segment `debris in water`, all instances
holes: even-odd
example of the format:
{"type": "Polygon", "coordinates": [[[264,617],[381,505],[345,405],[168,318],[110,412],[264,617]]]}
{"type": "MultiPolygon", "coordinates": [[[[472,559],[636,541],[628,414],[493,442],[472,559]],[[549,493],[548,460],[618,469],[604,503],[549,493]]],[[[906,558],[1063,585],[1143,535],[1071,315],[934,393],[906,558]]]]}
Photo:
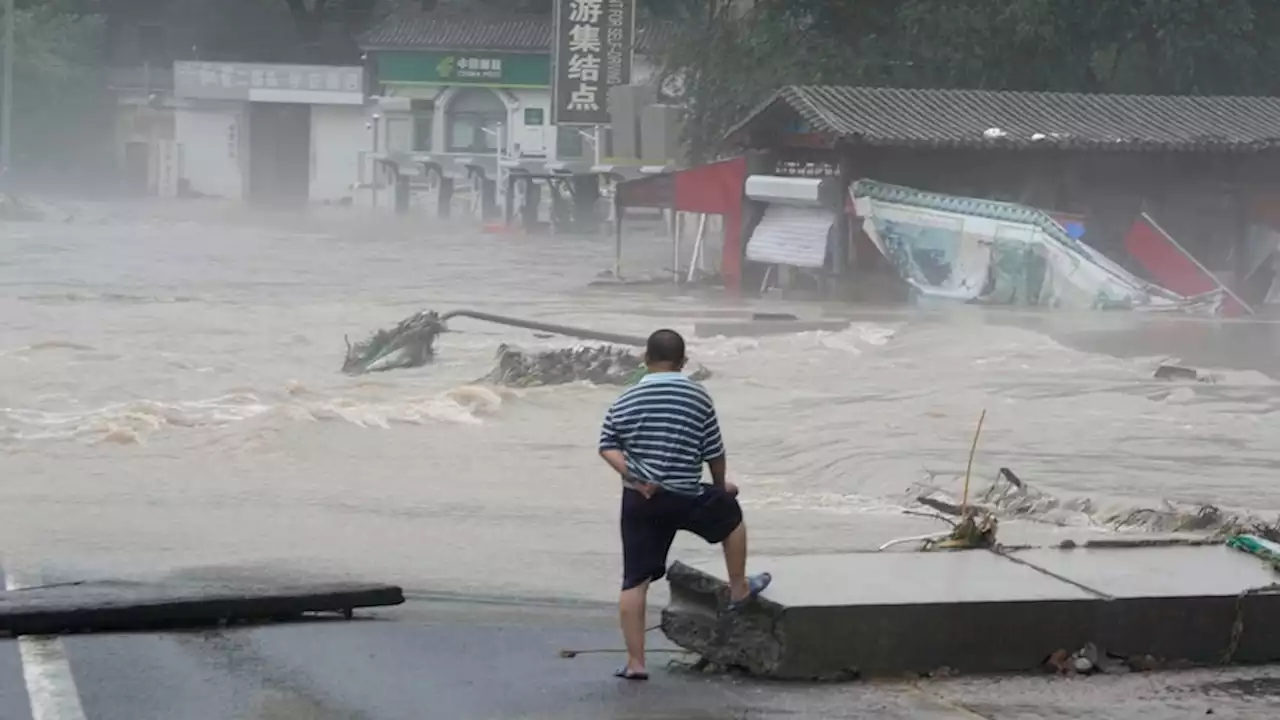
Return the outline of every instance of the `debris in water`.
{"type": "MultiPolygon", "coordinates": [[[[1061,499],[1032,487],[1007,468],[1001,468],[995,481],[969,504],[972,509],[995,516],[1066,525],[1070,516],[1113,530],[1141,530],[1159,533],[1193,532],[1220,538],[1243,534],[1250,534],[1280,543],[1280,518],[1270,521],[1253,515],[1227,512],[1213,505],[1177,505],[1167,502],[1156,508],[1140,508],[1117,512],[1103,512],[1088,498],[1061,499]]],[[[961,515],[959,502],[934,487],[925,492],[913,491],[915,501],[946,516],[961,515]]]]}
{"type": "Polygon", "coordinates": [[[407,318],[390,330],[379,330],[366,340],[353,346],[348,339],[346,358],[343,365],[343,372],[352,375],[396,369],[418,367],[430,362],[434,356],[434,340],[445,328],[437,312],[424,311],[407,318]]]}
{"type": "Polygon", "coordinates": [[[1170,365],[1161,365],[1156,370],[1154,374],[1154,378],[1168,380],[1182,380],[1195,381],[1205,383],[1211,383],[1216,381],[1216,376],[1208,374],[1202,374],[1192,368],[1170,365]]]}
{"type": "MultiPolygon", "coordinates": [[[[616,345],[577,345],[562,349],[528,352],[506,343],[498,347],[495,367],[490,373],[475,382],[487,382],[514,387],[524,387],[584,382],[606,385],[629,385],[637,381],[645,372],[642,356],[627,348],[616,345]]],[[[434,341],[439,334],[448,331],[443,319],[459,313],[449,313],[443,316],[433,311],[423,311],[407,318],[389,330],[380,330],[364,341],[353,346],[348,339],[343,372],[352,375],[423,366],[434,359],[434,341]]],[[[710,378],[711,372],[699,365],[690,375],[691,380],[700,381],[710,378]]],[[[568,328],[570,332],[592,333],[568,328]]]]}
{"type": "MultiPolygon", "coordinates": [[[[590,346],[576,346],[562,349],[530,353],[504,343],[498,350],[494,369],[481,380],[507,386],[524,387],[566,384],[576,382],[589,382],[599,385],[631,385],[644,373],[643,359],[628,349],[610,345],[590,346]]],[[[690,376],[695,381],[705,380],[712,374],[704,367],[698,366],[690,376]]]]}

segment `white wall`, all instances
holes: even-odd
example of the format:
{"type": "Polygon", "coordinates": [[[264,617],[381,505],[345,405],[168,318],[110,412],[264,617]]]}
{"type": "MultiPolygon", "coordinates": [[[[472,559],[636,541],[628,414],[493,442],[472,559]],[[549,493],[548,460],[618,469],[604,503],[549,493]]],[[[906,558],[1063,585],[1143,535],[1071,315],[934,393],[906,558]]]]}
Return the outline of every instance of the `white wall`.
{"type": "Polygon", "coordinates": [[[360,180],[359,162],[362,152],[372,151],[372,132],[366,127],[367,112],[362,106],[312,105],[311,113],[310,202],[329,202],[354,197],[352,186],[360,180]]]}
{"type": "Polygon", "coordinates": [[[180,177],[186,180],[192,190],[207,195],[230,199],[243,199],[244,171],[248,146],[246,109],[247,103],[228,101],[215,101],[179,108],[176,112],[176,139],[179,145],[180,165],[180,177]]]}
{"type": "Polygon", "coordinates": [[[549,158],[554,157],[555,145],[555,127],[551,125],[551,95],[549,90],[539,89],[514,89],[509,91],[517,100],[518,106],[511,111],[513,124],[511,138],[512,148],[519,146],[521,155],[544,155],[549,158]],[[525,111],[528,107],[542,110],[543,122],[542,126],[525,126],[525,111]]]}

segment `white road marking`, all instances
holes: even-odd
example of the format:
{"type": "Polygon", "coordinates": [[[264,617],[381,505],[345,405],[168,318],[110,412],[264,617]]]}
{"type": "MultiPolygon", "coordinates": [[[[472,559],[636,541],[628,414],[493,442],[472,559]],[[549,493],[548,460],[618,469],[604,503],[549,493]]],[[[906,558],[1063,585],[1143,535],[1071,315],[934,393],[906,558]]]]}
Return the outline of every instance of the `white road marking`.
{"type": "MultiPolygon", "coordinates": [[[[23,673],[33,720],[86,720],[63,643],[58,636],[40,636],[24,635],[17,638],[23,669],[23,673]]],[[[39,580],[28,574],[18,577],[13,573],[5,571],[5,589],[13,590],[40,585],[39,580]]]]}

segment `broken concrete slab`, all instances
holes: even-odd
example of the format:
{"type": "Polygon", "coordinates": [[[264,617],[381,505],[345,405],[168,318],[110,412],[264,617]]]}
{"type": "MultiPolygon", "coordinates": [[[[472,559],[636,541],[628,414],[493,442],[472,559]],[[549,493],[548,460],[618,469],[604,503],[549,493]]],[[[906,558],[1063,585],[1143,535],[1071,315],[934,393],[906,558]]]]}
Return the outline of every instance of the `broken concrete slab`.
{"type": "Polygon", "coordinates": [[[193,626],[238,621],[271,620],[297,617],[308,613],[339,612],[349,617],[358,608],[395,606],[404,602],[403,591],[397,586],[372,584],[345,584],[272,585],[257,583],[145,583],[114,581],[97,581],[36,587],[0,592],[0,631],[11,635],[140,630],[179,626],[193,626]]]}
{"type": "Polygon", "coordinates": [[[703,322],[694,324],[694,333],[696,337],[755,337],[820,331],[837,332],[849,328],[853,322],[846,320],[834,319],[814,320],[760,319],[751,321],[731,322],[703,322]]]}
{"type": "Polygon", "coordinates": [[[726,588],[722,563],[691,566],[676,562],[668,572],[672,601],[663,612],[662,629],[673,642],[720,665],[741,667],[755,674],[783,679],[821,679],[863,674],[929,673],[943,666],[973,673],[1032,671],[1057,650],[1073,651],[1090,643],[1114,653],[1196,663],[1280,661],[1280,631],[1265,620],[1280,612],[1280,594],[1269,589],[1277,578],[1266,565],[1247,555],[1219,546],[1082,550],[1052,549],[1005,554],[983,551],[923,553],[864,553],[755,559],[753,566],[771,571],[775,582],[759,601],[740,613],[723,613],[726,588]]]}
{"type": "Polygon", "coordinates": [[[739,614],[716,613],[724,604],[723,564],[692,567],[677,563],[670,569],[671,603],[663,614],[663,631],[672,641],[721,665],[744,667],[754,674],[787,679],[824,679],[862,673],[934,670],[940,666],[1018,670],[1030,656],[1033,666],[1059,645],[1077,641],[1071,629],[1084,621],[1075,617],[1068,623],[1044,627],[1045,606],[1058,606],[1066,616],[1086,612],[1086,606],[1073,603],[1092,599],[1087,592],[986,552],[961,553],[864,553],[758,559],[754,564],[773,573],[774,582],[761,601],[739,614]]]}
{"type": "Polygon", "coordinates": [[[1280,629],[1275,626],[1276,611],[1280,611],[1280,577],[1268,564],[1255,557],[1221,545],[1116,549],[1032,549],[1009,554],[1014,559],[1088,587],[1102,598],[1092,641],[1111,653],[1124,657],[1149,655],[1201,664],[1221,662],[1252,663],[1270,662],[1280,659],[1280,629]],[[1236,624],[1241,623],[1242,633],[1236,635],[1236,624]]]}
{"type": "Polygon", "coordinates": [[[1236,596],[1250,589],[1268,586],[1280,579],[1270,567],[1256,558],[1220,543],[1209,545],[1169,545],[1152,547],[1084,548],[1071,549],[1051,548],[1035,548],[1009,552],[1009,557],[1042,571],[1066,578],[1089,588],[1097,595],[1115,598],[1160,597],[1236,596]]]}

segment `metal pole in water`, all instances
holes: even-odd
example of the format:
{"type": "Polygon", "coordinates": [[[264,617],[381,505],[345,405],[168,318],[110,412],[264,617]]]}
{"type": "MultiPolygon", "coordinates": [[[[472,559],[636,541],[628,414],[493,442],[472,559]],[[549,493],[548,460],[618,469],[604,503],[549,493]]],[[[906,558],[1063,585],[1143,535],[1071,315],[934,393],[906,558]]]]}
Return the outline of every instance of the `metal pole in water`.
{"type": "Polygon", "coordinates": [[[695,243],[691,256],[690,264],[687,277],[687,282],[691,284],[695,281],[695,272],[702,272],[704,265],[704,242],[707,226],[708,218],[707,214],[703,213],[699,215],[699,220],[695,243]]]}
{"type": "Polygon", "coordinates": [[[680,285],[681,271],[680,267],[682,262],[681,251],[681,237],[683,233],[683,215],[673,207],[671,219],[671,233],[673,242],[672,251],[672,262],[673,284],[680,285]]]}
{"type": "Polygon", "coordinates": [[[0,119],[4,126],[0,130],[0,182],[7,186],[11,165],[12,112],[13,98],[13,69],[15,52],[14,47],[15,0],[5,0],[4,60],[3,97],[3,115],[0,119]]]}

